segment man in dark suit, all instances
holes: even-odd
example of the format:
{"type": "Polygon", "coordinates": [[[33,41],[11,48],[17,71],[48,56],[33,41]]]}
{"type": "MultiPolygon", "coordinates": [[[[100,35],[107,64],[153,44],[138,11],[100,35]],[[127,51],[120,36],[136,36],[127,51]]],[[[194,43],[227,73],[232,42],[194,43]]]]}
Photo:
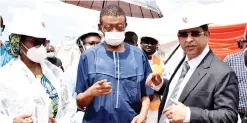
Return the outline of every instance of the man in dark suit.
{"type": "Polygon", "coordinates": [[[222,61],[216,57],[208,45],[210,35],[207,23],[200,23],[195,20],[194,22],[193,18],[183,18],[181,24],[179,24],[178,32],[177,34],[179,42],[186,55],[181,61],[170,79],[168,83],[164,81],[162,83],[160,76],[154,73],[149,76],[146,84],[150,86],[155,90],[159,92],[163,97],[159,109],[158,119],[158,123],[237,123],[238,117],[238,104],[239,100],[238,89],[238,85],[237,78],[233,70],[229,67],[222,61]]]}

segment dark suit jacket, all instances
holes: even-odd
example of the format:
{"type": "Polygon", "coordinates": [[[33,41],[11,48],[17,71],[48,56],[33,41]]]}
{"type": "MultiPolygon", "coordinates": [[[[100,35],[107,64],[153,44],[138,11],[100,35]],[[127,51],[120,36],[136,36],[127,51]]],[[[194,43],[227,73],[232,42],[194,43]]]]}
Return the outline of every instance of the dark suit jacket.
{"type": "MultiPolygon", "coordinates": [[[[234,71],[230,68],[222,61],[215,56],[210,49],[210,51],[195,70],[185,87],[178,101],[189,107],[191,111],[190,123],[237,123],[238,118],[237,115],[239,96],[238,87],[238,83],[237,78],[234,71]]],[[[158,120],[159,120],[163,110],[166,101],[170,83],[174,76],[176,72],[184,60],[185,56],[176,69],[171,78],[168,84],[163,85],[162,89],[158,92],[164,94],[159,108],[158,120]]]]}
{"type": "Polygon", "coordinates": [[[63,67],[62,62],[59,58],[53,57],[55,58],[47,58],[47,60],[51,62],[53,64],[62,69],[63,73],[64,72],[64,68],[63,67]]]}

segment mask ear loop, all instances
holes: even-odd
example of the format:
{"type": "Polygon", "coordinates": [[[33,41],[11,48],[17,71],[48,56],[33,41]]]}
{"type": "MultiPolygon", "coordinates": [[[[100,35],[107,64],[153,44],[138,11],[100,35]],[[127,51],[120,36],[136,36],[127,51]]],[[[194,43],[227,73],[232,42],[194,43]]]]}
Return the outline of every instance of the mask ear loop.
{"type": "Polygon", "coordinates": [[[82,46],[84,52],[86,49],[87,48],[85,48],[81,39],[79,39],[80,43],[81,47],[82,46]]]}

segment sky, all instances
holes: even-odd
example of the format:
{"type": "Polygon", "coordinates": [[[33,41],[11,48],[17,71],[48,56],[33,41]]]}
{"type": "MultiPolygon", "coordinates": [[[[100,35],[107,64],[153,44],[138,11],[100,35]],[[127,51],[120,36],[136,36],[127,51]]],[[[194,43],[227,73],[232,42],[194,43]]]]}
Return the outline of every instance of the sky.
{"type": "MultiPolygon", "coordinates": [[[[52,44],[59,44],[63,42],[68,40],[68,38],[75,38],[84,33],[88,31],[97,31],[97,26],[99,18],[99,11],[91,10],[64,3],[59,0],[0,0],[0,13],[3,17],[7,27],[10,22],[14,12],[18,11],[23,8],[37,9],[44,12],[44,17],[46,22],[46,26],[48,31],[48,38],[51,40],[52,44]]],[[[172,41],[176,39],[176,36],[172,30],[174,25],[173,24],[175,17],[181,10],[183,5],[189,2],[198,2],[206,6],[208,13],[197,13],[200,14],[204,14],[215,21],[216,25],[223,25],[247,22],[247,13],[245,13],[245,5],[247,5],[247,0],[156,0],[156,1],[164,16],[163,18],[159,19],[151,19],[131,18],[127,18],[128,22],[127,30],[135,31],[141,36],[154,36],[162,42],[172,41]]],[[[9,35],[8,28],[7,28],[3,34],[2,40],[7,40],[9,35]]],[[[196,10],[192,12],[197,12],[196,10]]],[[[194,9],[193,7],[190,9],[194,9]]]]}

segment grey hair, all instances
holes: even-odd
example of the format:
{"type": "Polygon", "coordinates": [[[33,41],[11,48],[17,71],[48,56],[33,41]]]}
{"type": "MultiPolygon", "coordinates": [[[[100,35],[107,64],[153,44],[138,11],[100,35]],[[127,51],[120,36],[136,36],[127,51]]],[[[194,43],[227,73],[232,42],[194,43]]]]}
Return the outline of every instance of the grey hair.
{"type": "Polygon", "coordinates": [[[123,9],[116,5],[110,5],[105,7],[101,10],[100,15],[100,23],[102,23],[102,17],[105,16],[124,16],[125,20],[125,24],[127,22],[125,13],[124,13],[123,9]]]}

